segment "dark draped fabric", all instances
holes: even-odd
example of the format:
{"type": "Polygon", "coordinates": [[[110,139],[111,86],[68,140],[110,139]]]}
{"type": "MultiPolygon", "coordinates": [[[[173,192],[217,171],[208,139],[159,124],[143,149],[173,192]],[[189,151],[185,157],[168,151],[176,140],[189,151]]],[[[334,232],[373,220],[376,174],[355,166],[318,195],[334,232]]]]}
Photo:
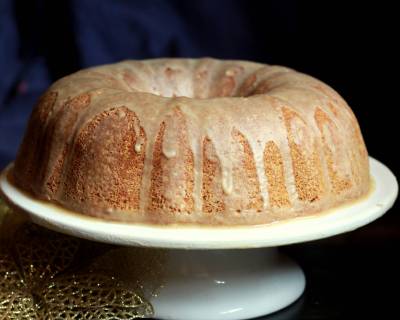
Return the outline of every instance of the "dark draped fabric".
{"type": "Polygon", "coordinates": [[[270,60],[265,41],[274,34],[274,22],[280,20],[280,34],[290,33],[296,24],[294,14],[295,1],[285,0],[277,3],[220,0],[216,1],[168,1],[156,0],[142,1],[102,0],[48,1],[36,0],[22,1],[0,0],[0,167],[13,158],[21,138],[28,117],[36,99],[54,80],[85,67],[114,62],[125,59],[139,59],[161,57],[197,57],[206,56],[264,61],[270,60]],[[264,11],[262,18],[256,18],[260,16],[257,8],[264,11]]]}
{"type": "Polygon", "coordinates": [[[385,158],[385,154],[380,147],[377,120],[383,121],[385,117],[378,112],[371,117],[371,111],[374,106],[390,105],[392,99],[386,94],[380,94],[395,88],[393,83],[387,81],[387,73],[391,66],[394,39],[386,41],[388,35],[394,28],[396,19],[390,17],[391,10],[388,6],[363,3],[350,6],[349,2],[331,1],[307,1],[285,0],[274,1],[240,0],[75,0],[0,0],[0,168],[13,159],[22,136],[27,119],[38,96],[55,80],[81,68],[128,59],[139,59],[159,57],[196,57],[209,56],[219,58],[244,59],[289,66],[317,77],[331,85],[341,93],[350,104],[359,119],[370,151],[385,158]]]}

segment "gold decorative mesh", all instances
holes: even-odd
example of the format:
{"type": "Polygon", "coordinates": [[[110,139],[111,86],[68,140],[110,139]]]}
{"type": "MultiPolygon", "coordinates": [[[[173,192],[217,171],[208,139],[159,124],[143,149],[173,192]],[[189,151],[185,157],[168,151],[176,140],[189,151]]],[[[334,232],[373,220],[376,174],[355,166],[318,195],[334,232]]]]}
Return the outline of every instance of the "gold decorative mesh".
{"type": "Polygon", "coordinates": [[[0,319],[59,320],[71,319],[82,320],[117,320],[149,317],[153,315],[152,305],[146,300],[145,296],[155,295],[157,290],[162,286],[162,268],[164,256],[161,250],[133,248],[120,248],[87,241],[53,232],[25,221],[21,223],[21,219],[0,200],[0,319]]]}

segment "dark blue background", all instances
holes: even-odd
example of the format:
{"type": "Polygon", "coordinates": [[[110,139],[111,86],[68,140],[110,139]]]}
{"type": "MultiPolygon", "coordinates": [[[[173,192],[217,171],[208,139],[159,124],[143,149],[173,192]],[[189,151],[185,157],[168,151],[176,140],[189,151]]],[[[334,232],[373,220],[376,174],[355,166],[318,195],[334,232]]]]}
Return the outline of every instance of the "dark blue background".
{"type": "Polygon", "coordinates": [[[181,0],[115,1],[77,0],[70,1],[18,0],[0,0],[0,168],[13,159],[24,129],[29,114],[38,96],[55,80],[80,68],[132,58],[137,59],[168,56],[196,57],[209,56],[221,58],[246,59],[275,64],[283,64],[315,76],[331,85],[344,96],[354,110],[360,122],[370,153],[397,170],[397,160],[392,149],[386,141],[389,136],[391,140],[398,135],[394,114],[398,103],[395,99],[398,81],[391,82],[390,78],[395,72],[396,20],[394,16],[395,10],[383,4],[353,4],[337,1],[239,1],[219,0],[187,1],[181,0]]]}

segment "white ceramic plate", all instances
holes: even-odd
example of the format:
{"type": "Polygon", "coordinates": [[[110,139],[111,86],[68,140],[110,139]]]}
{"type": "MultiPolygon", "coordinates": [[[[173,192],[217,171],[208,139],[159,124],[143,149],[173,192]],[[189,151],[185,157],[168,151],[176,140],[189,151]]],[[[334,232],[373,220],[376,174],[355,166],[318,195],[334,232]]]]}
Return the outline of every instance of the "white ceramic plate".
{"type": "Polygon", "coordinates": [[[13,168],[11,163],[3,172],[0,179],[0,187],[3,193],[13,204],[27,212],[35,223],[57,231],[83,238],[102,242],[133,246],[196,249],[218,249],[241,248],[270,247],[319,239],[350,231],[367,224],[381,216],[393,205],[398,193],[398,186],[395,176],[385,165],[370,157],[371,174],[375,183],[375,188],[368,197],[360,201],[315,216],[291,219],[287,221],[263,225],[253,226],[227,227],[163,226],[119,223],[93,218],[70,212],[54,205],[35,200],[22,192],[8,181],[7,172],[13,168]]]}

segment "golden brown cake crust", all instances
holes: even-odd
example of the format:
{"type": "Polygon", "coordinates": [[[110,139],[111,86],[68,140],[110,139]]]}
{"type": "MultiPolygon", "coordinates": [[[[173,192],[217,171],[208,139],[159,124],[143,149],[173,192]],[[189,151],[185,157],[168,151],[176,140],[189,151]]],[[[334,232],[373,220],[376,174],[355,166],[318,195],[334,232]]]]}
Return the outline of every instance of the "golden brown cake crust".
{"type": "Polygon", "coordinates": [[[14,177],[16,185],[39,198],[55,202],[67,208],[89,215],[124,221],[158,223],[237,224],[260,224],[316,213],[359,198],[367,193],[370,185],[368,156],[356,118],[344,100],[331,88],[317,79],[284,67],[267,65],[245,61],[205,59],[160,59],[122,62],[83,70],[61,79],[52,85],[39,101],[32,114],[15,162],[14,177]]]}

